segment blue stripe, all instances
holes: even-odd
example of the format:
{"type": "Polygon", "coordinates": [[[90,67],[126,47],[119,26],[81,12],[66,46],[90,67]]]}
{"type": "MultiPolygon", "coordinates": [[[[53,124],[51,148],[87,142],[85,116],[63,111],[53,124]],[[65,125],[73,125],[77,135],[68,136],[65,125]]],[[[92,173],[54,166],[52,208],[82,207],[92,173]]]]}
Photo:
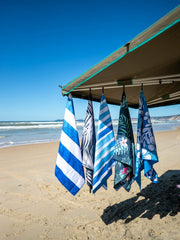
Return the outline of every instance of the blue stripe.
{"type": "Polygon", "coordinates": [[[100,107],[100,111],[101,111],[105,108],[107,108],[107,104],[106,101],[102,100],[100,107]],[[104,101],[104,102],[103,103],[103,101],[104,101]]]}
{"type": "Polygon", "coordinates": [[[107,179],[112,175],[112,169],[111,169],[106,176],[105,176],[101,182],[101,184],[99,184],[94,190],[93,188],[93,193],[95,193],[102,185],[106,184],[107,179]]]}
{"type": "MultiPolygon", "coordinates": [[[[104,121],[100,123],[100,125],[99,129],[101,129],[111,122],[111,118],[109,118],[104,121]]],[[[110,126],[113,124],[109,125],[110,126]]]]}
{"type": "Polygon", "coordinates": [[[108,168],[110,168],[112,166],[113,162],[109,162],[98,174],[94,179],[93,177],[93,185],[95,185],[99,180],[104,173],[107,172],[108,175],[109,172],[110,170],[111,172],[112,168],[110,169],[109,170],[108,172],[108,168]]]}
{"type": "Polygon", "coordinates": [[[55,175],[61,183],[72,195],[76,195],[77,193],[80,189],[68,178],[67,177],[61,170],[62,169],[58,169],[60,168],[56,165],[55,170],[55,175]]]}
{"type": "Polygon", "coordinates": [[[59,147],[59,151],[58,151],[61,157],[76,171],[84,178],[84,172],[82,167],[82,163],[79,160],[60,142],[59,147]]]}
{"type": "MultiPolygon", "coordinates": [[[[113,126],[111,124],[109,127],[105,129],[97,135],[97,140],[99,140],[108,133],[112,130],[113,130],[113,126]]],[[[107,140],[106,139],[106,141],[107,141],[107,140]]]]}
{"type": "MultiPolygon", "coordinates": [[[[98,164],[94,166],[94,173],[100,169],[105,162],[108,161],[109,158],[113,156],[113,153],[114,149],[112,149],[98,164]]],[[[97,158],[96,156],[96,161],[98,161],[98,160],[103,154],[104,153],[110,149],[110,148],[114,146],[113,142],[110,147],[109,145],[109,149],[107,148],[103,149],[103,151],[98,154],[97,158]]]]}
{"type": "Polygon", "coordinates": [[[101,170],[95,178],[93,178],[93,183],[94,185],[98,182],[100,178],[107,170],[108,172],[112,169],[113,168],[109,169],[109,171],[108,170],[108,168],[109,168],[113,165],[114,162],[112,158],[110,161],[110,162],[107,163],[103,168],[102,170],[101,168],[101,170]]]}
{"type": "Polygon", "coordinates": [[[111,139],[112,138],[114,138],[114,134],[113,127],[111,124],[109,127],[104,128],[104,130],[100,132],[99,130],[97,137],[98,140],[97,145],[101,145],[105,143],[111,139]]]}
{"type": "MultiPolygon", "coordinates": [[[[97,173],[104,163],[106,163],[106,165],[104,166],[101,171],[105,168],[106,168],[107,164],[109,165],[109,164],[112,165],[110,162],[114,162],[114,160],[113,160],[113,155],[112,154],[113,154],[113,150],[108,154],[108,156],[107,156],[105,161],[102,161],[100,163],[98,163],[98,165],[95,166],[95,168],[94,168],[94,174],[97,173]],[[106,163],[107,160],[107,163],[106,163]]],[[[98,176],[100,173],[97,175],[98,176]]]]}
{"type": "Polygon", "coordinates": [[[113,136],[113,132],[110,133],[103,138],[104,139],[101,138],[97,144],[96,147],[96,151],[101,151],[99,152],[103,151],[98,149],[103,148],[108,148],[106,147],[110,145],[109,144],[112,144],[110,143],[109,142],[108,145],[107,146],[103,147],[105,144],[111,140],[111,141],[115,146],[115,141],[113,136]]]}
{"type": "Polygon", "coordinates": [[[104,145],[112,139],[114,140],[112,141],[114,144],[115,146],[114,133],[112,131],[110,132],[103,138],[99,139],[98,143],[96,145],[96,152],[98,150],[104,145]]]}
{"type": "Polygon", "coordinates": [[[105,112],[101,113],[100,117],[99,115],[99,120],[101,120],[108,115],[109,115],[109,111],[108,108],[105,112]]]}
{"type": "Polygon", "coordinates": [[[101,103],[104,99],[105,101],[105,97],[103,93],[102,92],[101,99],[101,103]]]}
{"type": "Polygon", "coordinates": [[[80,146],[79,141],[78,133],[77,130],[74,129],[69,123],[64,120],[62,129],[64,132],[65,133],[79,146],[80,146]]]}
{"type": "Polygon", "coordinates": [[[105,102],[102,103],[101,101],[100,110],[101,112],[103,109],[107,107],[107,105],[106,101],[102,100],[105,102]]]}
{"type": "Polygon", "coordinates": [[[68,96],[68,102],[67,100],[66,108],[74,115],[75,114],[74,111],[74,107],[72,99],[71,100],[68,96]]]}

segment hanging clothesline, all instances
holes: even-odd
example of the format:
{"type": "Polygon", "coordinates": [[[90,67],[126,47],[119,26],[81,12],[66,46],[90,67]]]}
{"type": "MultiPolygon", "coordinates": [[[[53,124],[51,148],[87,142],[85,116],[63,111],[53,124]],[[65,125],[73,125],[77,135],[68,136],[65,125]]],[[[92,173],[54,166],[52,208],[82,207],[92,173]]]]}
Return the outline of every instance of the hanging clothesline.
{"type": "MultiPolygon", "coordinates": [[[[127,87],[141,86],[142,83],[147,86],[149,85],[168,84],[172,84],[176,82],[180,82],[180,74],[175,74],[173,75],[159,76],[155,77],[131,79],[124,79],[110,82],[94,84],[89,84],[85,86],[83,86],[83,84],[73,89],[72,88],[72,92],[81,91],[89,91],[89,87],[90,88],[93,90],[101,90],[103,86],[105,89],[118,88],[118,87],[121,88],[124,84],[127,87]]],[[[67,95],[69,92],[65,93],[62,95],[67,95]]],[[[59,85],[60,89],[62,86],[59,85]]]]}
{"type": "Polygon", "coordinates": [[[129,192],[132,182],[136,181],[141,189],[141,172],[144,168],[144,175],[154,183],[158,183],[158,176],[153,167],[154,164],[158,162],[158,158],[157,154],[155,141],[149,114],[143,90],[143,85],[142,83],[139,104],[139,111],[138,116],[136,156],[135,155],[135,150],[131,119],[128,108],[125,92],[125,86],[123,86],[123,91],[119,117],[117,137],[115,143],[114,132],[110,112],[104,94],[104,88],[102,88],[102,92],[100,105],[98,127],[97,137],[95,137],[95,132],[93,112],[92,102],[89,99],[83,134],[80,151],[79,139],[75,121],[75,114],[73,104],[72,95],[69,93],[65,114],[60,141],[55,170],[55,174],[58,179],[71,194],[76,195],[85,183],[85,178],[83,166],[86,168],[86,178],[88,186],[92,189],[94,194],[99,188],[103,187],[107,190],[107,180],[112,174],[112,169],[115,165],[114,189],[118,190],[122,186],[129,192]]]}

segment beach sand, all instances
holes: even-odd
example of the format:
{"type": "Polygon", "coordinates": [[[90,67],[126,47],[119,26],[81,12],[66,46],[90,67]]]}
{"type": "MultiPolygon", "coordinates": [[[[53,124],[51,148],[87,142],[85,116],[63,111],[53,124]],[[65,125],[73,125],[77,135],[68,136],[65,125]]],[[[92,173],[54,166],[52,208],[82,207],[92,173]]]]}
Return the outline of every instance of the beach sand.
{"type": "Polygon", "coordinates": [[[108,190],[100,189],[95,195],[90,194],[86,183],[75,197],[70,194],[58,181],[54,175],[55,165],[58,147],[59,143],[48,143],[18,146],[0,149],[0,240],[37,240],[41,239],[46,240],[63,240],[67,239],[88,240],[99,240],[114,239],[131,240],[151,239],[164,240],[180,240],[180,197],[178,197],[180,190],[176,188],[176,184],[180,184],[180,128],[173,131],[159,132],[155,133],[156,142],[159,156],[159,162],[153,166],[159,174],[159,184],[152,184],[142,173],[142,190],[139,192],[138,185],[134,183],[129,193],[122,188],[118,191],[113,190],[113,175],[108,181],[108,190]]]}

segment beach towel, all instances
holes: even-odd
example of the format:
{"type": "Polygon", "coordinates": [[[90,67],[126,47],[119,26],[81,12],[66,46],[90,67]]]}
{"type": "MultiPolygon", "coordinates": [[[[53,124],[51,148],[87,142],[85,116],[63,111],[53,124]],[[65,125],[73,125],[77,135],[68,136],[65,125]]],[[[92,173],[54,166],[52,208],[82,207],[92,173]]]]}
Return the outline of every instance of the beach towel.
{"type": "Polygon", "coordinates": [[[144,168],[144,175],[153,182],[156,183],[158,182],[158,176],[156,172],[153,167],[154,164],[158,162],[158,158],[155,140],[153,130],[149,113],[148,109],[143,90],[141,90],[139,104],[138,120],[137,131],[137,137],[136,158],[135,179],[136,180],[138,184],[140,189],[141,189],[141,172],[144,168]]]}
{"type": "Polygon", "coordinates": [[[113,154],[115,142],[113,128],[109,109],[105,98],[104,93],[102,93],[100,105],[100,109],[98,125],[98,129],[96,142],[95,155],[94,169],[93,176],[93,193],[95,193],[102,185],[106,190],[107,188],[107,179],[111,176],[112,172],[112,168],[114,165],[113,154]]]}
{"type": "Polygon", "coordinates": [[[117,190],[122,186],[128,191],[130,190],[132,182],[133,182],[134,175],[134,171],[133,167],[135,166],[135,150],[134,139],[131,120],[126,97],[125,92],[123,92],[121,103],[119,118],[117,136],[116,141],[113,158],[116,162],[115,167],[114,188],[117,190]]]}
{"type": "Polygon", "coordinates": [[[81,148],[82,155],[83,159],[83,165],[86,169],[86,176],[87,184],[89,187],[91,193],[91,191],[93,183],[93,171],[94,167],[95,149],[95,145],[96,141],[95,130],[94,117],[92,101],[90,100],[89,99],[88,104],[85,120],[82,137],[81,148]]]}
{"type": "Polygon", "coordinates": [[[76,126],[74,109],[73,102],[71,94],[69,94],[68,97],[63,124],[60,141],[56,164],[55,171],[55,175],[62,184],[72,195],[76,195],[77,193],[82,187],[85,181],[84,172],[82,164],[82,159],[80,147],[78,134],[76,126]]]}

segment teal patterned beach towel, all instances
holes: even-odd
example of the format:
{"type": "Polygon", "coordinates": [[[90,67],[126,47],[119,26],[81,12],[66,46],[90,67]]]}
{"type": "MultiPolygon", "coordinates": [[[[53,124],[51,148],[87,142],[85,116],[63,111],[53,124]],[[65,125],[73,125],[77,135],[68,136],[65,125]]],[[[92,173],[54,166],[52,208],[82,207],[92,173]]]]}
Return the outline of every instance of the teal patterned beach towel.
{"type": "Polygon", "coordinates": [[[130,190],[132,182],[133,182],[134,174],[135,154],[135,150],[133,133],[130,115],[129,111],[126,96],[124,91],[123,93],[121,103],[119,118],[118,129],[115,147],[113,158],[116,161],[115,168],[114,187],[117,191],[122,186],[128,191],[130,190]]]}

